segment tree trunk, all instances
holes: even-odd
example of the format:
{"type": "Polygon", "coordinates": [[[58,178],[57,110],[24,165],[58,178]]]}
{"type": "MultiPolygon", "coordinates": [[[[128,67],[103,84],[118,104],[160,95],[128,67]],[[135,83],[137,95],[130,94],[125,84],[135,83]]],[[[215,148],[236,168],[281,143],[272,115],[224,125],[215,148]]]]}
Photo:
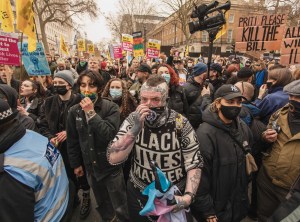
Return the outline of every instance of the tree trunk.
{"type": "Polygon", "coordinates": [[[39,23],[41,24],[40,26],[42,38],[43,46],[44,44],[44,49],[46,53],[50,53],[48,44],[47,37],[45,30],[45,24],[43,23],[39,23]]]}

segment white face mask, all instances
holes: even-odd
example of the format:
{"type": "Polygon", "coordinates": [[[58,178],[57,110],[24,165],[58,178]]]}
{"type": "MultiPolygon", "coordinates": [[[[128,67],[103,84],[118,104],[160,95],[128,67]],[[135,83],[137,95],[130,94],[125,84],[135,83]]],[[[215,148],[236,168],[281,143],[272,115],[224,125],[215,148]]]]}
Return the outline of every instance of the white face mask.
{"type": "Polygon", "coordinates": [[[232,76],[237,76],[237,71],[233,72],[232,71],[232,76]]]}
{"type": "Polygon", "coordinates": [[[188,63],[188,67],[190,68],[194,65],[192,63],[188,63]]]}
{"type": "Polygon", "coordinates": [[[163,60],[161,59],[159,59],[159,63],[162,63],[163,60]]]}

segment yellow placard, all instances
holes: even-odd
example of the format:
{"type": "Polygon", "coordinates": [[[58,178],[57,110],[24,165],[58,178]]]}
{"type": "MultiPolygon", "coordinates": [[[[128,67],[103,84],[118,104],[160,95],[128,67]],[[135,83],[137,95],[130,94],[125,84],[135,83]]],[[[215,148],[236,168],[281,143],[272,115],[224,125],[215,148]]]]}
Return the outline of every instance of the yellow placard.
{"type": "Polygon", "coordinates": [[[12,7],[10,1],[11,0],[1,0],[0,3],[0,10],[1,16],[0,14],[1,27],[4,32],[14,32],[13,21],[14,23],[14,16],[12,11],[12,7]]]}
{"type": "Polygon", "coordinates": [[[90,54],[94,54],[94,44],[87,44],[88,51],[90,54]]]}
{"type": "Polygon", "coordinates": [[[148,43],[147,44],[147,48],[153,49],[160,50],[161,44],[162,43],[158,40],[153,39],[149,39],[148,43]]]}
{"type": "Polygon", "coordinates": [[[122,42],[125,42],[133,44],[133,36],[126,34],[122,34],[122,42]]]}
{"type": "Polygon", "coordinates": [[[85,39],[78,39],[77,42],[78,51],[82,51],[82,52],[86,51],[85,43],[85,39]]]}

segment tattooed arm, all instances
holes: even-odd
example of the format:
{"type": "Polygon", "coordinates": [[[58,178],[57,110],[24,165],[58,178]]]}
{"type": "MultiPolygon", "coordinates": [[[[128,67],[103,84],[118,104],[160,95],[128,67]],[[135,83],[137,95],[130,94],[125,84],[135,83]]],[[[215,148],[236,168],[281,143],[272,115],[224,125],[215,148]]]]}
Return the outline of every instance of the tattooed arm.
{"type": "Polygon", "coordinates": [[[187,179],[186,183],[185,194],[182,196],[175,196],[176,200],[177,200],[177,204],[174,209],[175,212],[182,209],[183,208],[187,208],[192,202],[192,197],[193,199],[196,193],[200,182],[201,176],[201,169],[197,168],[196,168],[187,172],[187,179]]]}
{"type": "MultiPolygon", "coordinates": [[[[117,139],[115,138],[114,142],[109,146],[108,151],[108,159],[109,163],[113,164],[117,164],[122,162],[127,159],[127,158],[131,151],[135,142],[136,138],[142,129],[144,120],[149,111],[148,107],[144,105],[139,105],[134,113],[131,114],[132,120],[132,126],[129,131],[124,134],[125,135],[118,136],[119,134],[117,135],[117,139]]],[[[121,128],[119,132],[123,130],[121,128]]]]}

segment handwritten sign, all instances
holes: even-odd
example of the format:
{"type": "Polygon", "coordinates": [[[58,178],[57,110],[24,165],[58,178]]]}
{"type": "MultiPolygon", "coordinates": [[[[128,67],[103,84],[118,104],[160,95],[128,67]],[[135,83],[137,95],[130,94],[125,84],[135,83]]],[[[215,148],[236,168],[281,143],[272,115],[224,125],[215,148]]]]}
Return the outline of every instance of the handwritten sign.
{"type": "Polygon", "coordinates": [[[122,34],[122,47],[124,51],[127,51],[132,52],[133,50],[133,36],[128,34],[122,34]]]}
{"type": "Polygon", "coordinates": [[[285,29],[286,18],[286,14],[279,14],[275,15],[265,15],[257,16],[239,17],[239,24],[237,29],[235,49],[237,51],[245,52],[254,51],[263,51],[280,50],[283,37],[285,29]]]}
{"type": "Polygon", "coordinates": [[[280,63],[284,65],[295,64],[300,64],[300,27],[287,27],[284,34],[284,38],[281,45],[281,50],[280,63]]]}
{"type": "Polygon", "coordinates": [[[114,44],[113,46],[112,44],[114,58],[117,59],[122,58],[123,56],[122,52],[122,48],[121,44],[114,44]]]}
{"type": "Polygon", "coordinates": [[[158,58],[160,53],[160,51],[161,41],[153,39],[149,39],[148,43],[147,44],[147,57],[150,58],[158,58]]]}
{"type": "Polygon", "coordinates": [[[88,51],[90,54],[94,54],[95,52],[94,48],[94,44],[87,44],[88,51]]]}
{"type": "Polygon", "coordinates": [[[8,33],[0,32],[0,64],[10,65],[14,65],[19,66],[20,64],[20,54],[18,48],[18,38],[16,34],[12,34],[8,33]]]}

